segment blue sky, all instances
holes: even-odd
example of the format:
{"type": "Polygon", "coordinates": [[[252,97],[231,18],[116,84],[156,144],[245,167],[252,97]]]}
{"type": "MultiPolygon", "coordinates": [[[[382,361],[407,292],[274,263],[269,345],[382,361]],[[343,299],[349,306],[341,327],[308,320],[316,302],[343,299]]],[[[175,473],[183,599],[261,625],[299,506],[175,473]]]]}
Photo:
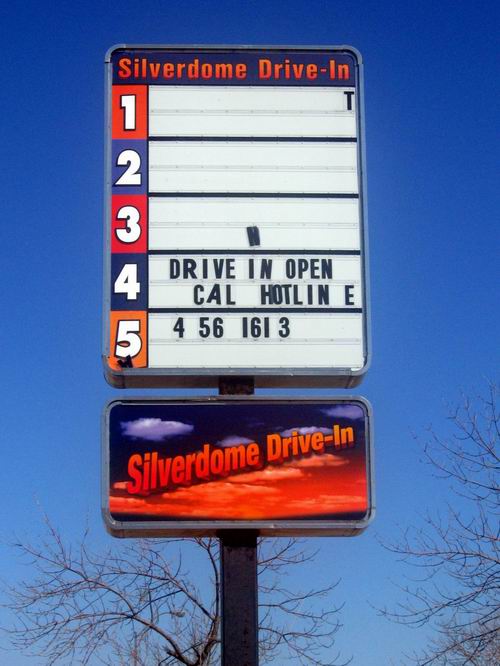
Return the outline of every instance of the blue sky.
{"type": "MultiPolygon", "coordinates": [[[[3,318],[2,461],[0,476],[4,497],[1,536],[32,535],[40,530],[40,505],[70,540],[80,533],[88,518],[97,543],[109,544],[100,516],[100,420],[105,401],[126,394],[108,387],[101,371],[102,243],[103,229],[104,53],[115,43],[186,44],[353,44],[364,57],[373,362],[366,379],[356,392],[368,398],[374,407],[377,518],[364,535],[353,539],[311,540],[311,546],[320,548],[319,567],[309,574],[317,578],[342,577],[338,601],[346,601],[338,646],[355,666],[399,664],[403,650],[422,644],[427,632],[399,628],[378,617],[371,605],[391,605],[400,595],[392,583],[402,569],[377,543],[377,536],[387,539],[446,498],[446,485],[435,481],[420,460],[419,446],[413,437],[431,423],[444,430],[445,402],[457,402],[461,389],[474,394],[498,374],[498,307],[495,302],[498,279],[498,181],[493,182],[498,161],[495,48],[499,10],[495,2],[369,2],[355,3],[307,1],[203,2],[149,1],[45,3],[12,1],[2,11],[0,25],[2,45],[1,75],[2,219],[3,318]]],[[[2,576],[11,579],[26,574],[7,549],[1,548],[2,576]]],[[[6,663],[16,665],[34,663],[12,653],[6,663]]]]}

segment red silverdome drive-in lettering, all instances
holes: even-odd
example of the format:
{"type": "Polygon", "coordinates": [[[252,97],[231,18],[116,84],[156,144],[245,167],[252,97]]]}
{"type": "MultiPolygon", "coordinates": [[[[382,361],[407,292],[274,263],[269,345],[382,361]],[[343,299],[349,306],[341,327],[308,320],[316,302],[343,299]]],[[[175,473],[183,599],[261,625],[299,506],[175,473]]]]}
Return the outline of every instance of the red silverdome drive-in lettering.
{"type": "MultiPolygon", "coordinates": [[[[147,57],[135,58],[122,57],[118,62],[118,78],[125,80],[130,78],[139,79],[172,80],[186,78],[190,80],[245,80],[249,73],[247,64],[242,62],[233,63],[227,62],[205,62],[197,57],[185,62],[159,62],[151,60],[147,57]]],[[[259,58],[256,65],[258,80],[315,80],[319,78],[326,78],[332,80],[348,80],[351,74],[349,64],[339,63],[334,59],[329,59],[327,66],[321,66],[313,62],[306,63],[294,61],[290,58],[284,58],[280,63],[267,58],[259,58]]]]}
{"type": "Polygon", "coordinates": [[[260,79],[276,79],[296,80],[305,79],[314,80],[318,78],[320,73],[324,74],[328,73],[329,78],[333,80],[337,78],[347,80],[350,76],[350,69],[348,64],[337,64],[334,59],[330,59],[328,68],[320,68],[317,64],[313,63],[306,64],[302,63],[294,63],[290,58],[285,58],[282,63],[274,63],[268,59],[259,59],[258,71],[260,79]]]}
{"type": "Polygon", "coordinates": [[[145,78],[149,76],[154,79],[173,79],[185,76],[189,79],[233,79],[245,79],[247,74],[247,66],[243,63],[202,63],[199,58],[195,58],[188,62],[167,62],[163,63],[151,61],[147,58],[121,58],[118,63],[118,76],[124,80],[132,76],[136,78],[145,78]]]}
{"type": "Polygon", "coordinates": [[[209,443],[204,444],[201,451],[170,457],[161,457],[157,451],[148,452],[144,454],[135,453],[128,458],[128,474],[132,481],[127,482],[127,492],[131,494],[142,494],[157,490],[175,489],[176,486],[188,486],[198,481],[208,481],[245,471],[262,468],[265,464],[276,465],[281,464],[290,459],[303,457],[314,454],[321,455],[326,453],[328,448],[334,451],[355,447],[355,435],[353,427],[344,427],[334,424],[330,435],[320,431],[302,434],[294,430],[290,436],[283,436],[278,433],[267,434],[266,447],[262,450],[258,443],[254,442],[221,448],[213,447],[209,443]]]}

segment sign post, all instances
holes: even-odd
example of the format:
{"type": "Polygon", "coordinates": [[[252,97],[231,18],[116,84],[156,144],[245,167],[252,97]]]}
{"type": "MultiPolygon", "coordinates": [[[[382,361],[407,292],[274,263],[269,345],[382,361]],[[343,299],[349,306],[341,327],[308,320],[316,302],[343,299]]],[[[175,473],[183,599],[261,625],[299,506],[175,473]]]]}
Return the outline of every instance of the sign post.
{"type": "Polygon", "coordinates": [[[116,400],[106,406],[103,423],[103,515],[107,529],[115,536],[218,536],[221,543],[222,616],[222,666],[258,665],[257,605],[257,535],[311,535],[347,536],[361,533],[373,518],[371,407],[362,398],[258,398],[253,395],[255,387],[353,387],[361,382],[370,362],[365,196],[363,85],[361,56],[352,47],[117,46],[107,53],[106,229],[103,361],[106,380],[115,387],[219,387],[219,397],[182,400],[116,400]]]}
{"type": "MultiPolygon", "coordinates": [[[[258,666],[258,591],[257,568],[257,543],[258,531],[250,529],[242,530],[221,530],[219,534],[221,553],[221,666],[232,666],[237,663],[243,666],[258,666]]],[[[253,395],[254,391],[253,380],[244,378],[219,378],[219,395],[253,395]]]]}
{"type": "Polygon", "coordinates": [[[221,553],[221,587],[222,597],[221,630],[222,666],[258,666],[258,596],[257,573],[257,532],[250,530],[237,530],[235,531],[222,531],[220,535],[221,553]]]}

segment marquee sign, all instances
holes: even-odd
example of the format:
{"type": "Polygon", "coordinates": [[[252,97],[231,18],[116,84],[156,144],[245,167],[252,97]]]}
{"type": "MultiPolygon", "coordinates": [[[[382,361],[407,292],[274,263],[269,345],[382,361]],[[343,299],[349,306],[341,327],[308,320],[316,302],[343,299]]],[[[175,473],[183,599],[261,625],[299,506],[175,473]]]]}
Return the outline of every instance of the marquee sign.
{"type": "Polygon", "coordinates": [[[239,528],[256,529],[267,535],[353,535],[363,531],[373,516],[370,416],[370,405],[361,398],[310,400],[305,399],[217,398],[189,400],[119,400],[109,403],[104,414],[103,441],[103,514],[107,528],[114,536],[150,536],[215,535],[220,529],[239,528]]]}
{"type": "Polygon", "coordinates": [[[219,375],[255,375],[257,386],[351,386],[359,383],[368,365],[367,296],[364,243],[362,79],[359,55],[350,47],[318,48],[168,47],[122,46],[113,48],[107,57],[108,106],[106,291],[105,298],[104,362],[107,379],[115,386],[214,386],[219,375]]]}

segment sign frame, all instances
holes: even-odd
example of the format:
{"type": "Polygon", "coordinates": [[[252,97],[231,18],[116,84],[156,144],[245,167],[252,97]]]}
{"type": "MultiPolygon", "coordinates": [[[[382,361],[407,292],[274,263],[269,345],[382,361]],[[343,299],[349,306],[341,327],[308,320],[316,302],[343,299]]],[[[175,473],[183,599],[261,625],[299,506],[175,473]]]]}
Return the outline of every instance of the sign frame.
{"type": "MultiPolygon", "coordinates": [[[[361,54],[354,47],[346,45],[305,46],[267,45],[171,45],[117,44],[109,49],[105,58],[105,171],[103,317],[103,327],[102,358],[105,377],[109,384],[117,388],[216,388],[220,377],[253,377],[256,388],[313,388],[317,387],[350,388],[360,384],[370,366],[372,357],[367,209],[366,200],[366,166],[363,63],[361,54]],[[135,50],[146,51],[183,52],[197,54],[220,52],[244,52],[290,53],[343,52],[353,57],[355,62],[356,92],[357,155],[359,184],[358,204],[361,266],[363,351],[364,363],[360,370],[347,367],[293,367],[188,367],[176,368],[124,367],[119,370],[110,367],[108,360],[110,356],[111,282],[111,191],[112,186],[111,149],[111,129],[112,55],[116,50],[135,50]]],[[[203,308],[198,311],[203,315],[203,308]]]]}
{"type": "Polygon", "coordinates": [[[262,536],[353,536],[361,534],[373,520],[375,515],[375,492],[373,430],[373,410],[369,401],[360,396],[308,397],[285,396],[281,397],[253,396],[215,396],[188,398],[168,398],[164,397],[138,398],[118,398],[108,401],[103,411],[101,425],[101,513],[107,530],[112,536],[121,538],[136,537],[176,537],[217,536],[225,530],[255,530],[262,536]],[[122,404],[163,405],[209,405],[238,404],[247,406],[253,403],[270,405],[285,404],[323,404],[327,405],[360,403],[365,413],[365,436],[367,496],[368,506],[365,518],[356,520],[318,520],[314,519],[274,520],[230,520],[120,521],[112,518],[109,508],[109,485],[110,463],[109,429],[110,413],[114,405],[122,404]]]}

